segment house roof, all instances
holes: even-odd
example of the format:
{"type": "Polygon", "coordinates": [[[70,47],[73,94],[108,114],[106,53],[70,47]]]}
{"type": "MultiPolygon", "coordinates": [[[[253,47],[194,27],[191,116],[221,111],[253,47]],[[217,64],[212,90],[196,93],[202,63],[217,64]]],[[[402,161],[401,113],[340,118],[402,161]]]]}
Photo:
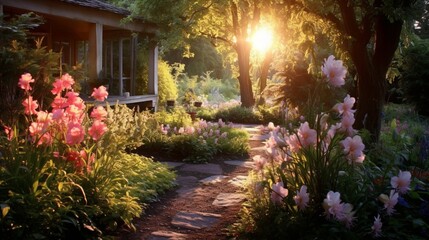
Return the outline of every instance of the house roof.
{"type": "Polygon", "coordinates": [[[129,15],[130,13],[131,12],[127,10],[122,8],[117,7],[113,5],[100,0],[60,0],[60,1],[68,3],[82,6],[101,10],[123,15],[129,15]]]}

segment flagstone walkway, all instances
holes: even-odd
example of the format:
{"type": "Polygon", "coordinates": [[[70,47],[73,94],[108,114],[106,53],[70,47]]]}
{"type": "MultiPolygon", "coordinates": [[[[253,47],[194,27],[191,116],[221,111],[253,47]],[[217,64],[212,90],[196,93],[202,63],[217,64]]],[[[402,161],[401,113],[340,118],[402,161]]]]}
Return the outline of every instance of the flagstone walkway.
{"type": "Polygon", "coordinates": [[[177,171],[176,188],[165,195],[169,196],[155,204],[153,208],[149,208],[145,215],[136,224],[137,229],[135,233],[126,234],[120,238],[126,240],[144,239],[151,240],[208,239],[228,239],[225,229],[237,219],[237,215],[241,208],[241,204],[245,200],[244,187],[246,183],[249,169],[253,168],[253,156],[264,153],[263,143],[270,135],[261,133],[262,125],[235,125],[248,131],[250,135],[249,142],[251,149],[248,156],[234,159],[224,158],[217,159],[214,163],[202,164],[191,164],[176,162],[164,162],[171,168],[177,171]]]}

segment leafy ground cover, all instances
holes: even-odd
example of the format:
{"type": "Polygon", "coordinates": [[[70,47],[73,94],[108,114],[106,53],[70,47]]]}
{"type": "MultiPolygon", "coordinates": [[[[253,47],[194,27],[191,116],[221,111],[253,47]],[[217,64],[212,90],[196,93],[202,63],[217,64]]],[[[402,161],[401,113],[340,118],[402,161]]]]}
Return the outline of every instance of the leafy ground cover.
{"type": "Polygon", "coordinates": [[[192,123],[190,116],[181,108],[175,108],[169,112],[165,111],[156,113],[149,118],[148,123],[150,126],[144,134],[143,145],[136,151],[142,154],[149,154],[154,153],[158,154],[163,153],[167,156],[171,156],[176,159],[181,159],[186,162],[199,163],[203,163],[211,161],[216,155],[246,155],[248,150],[248,134],[244,131],[233,127],[232,123],[226,123],[220,119],[216,122],[210,122],[200,119],[192,123]]]}

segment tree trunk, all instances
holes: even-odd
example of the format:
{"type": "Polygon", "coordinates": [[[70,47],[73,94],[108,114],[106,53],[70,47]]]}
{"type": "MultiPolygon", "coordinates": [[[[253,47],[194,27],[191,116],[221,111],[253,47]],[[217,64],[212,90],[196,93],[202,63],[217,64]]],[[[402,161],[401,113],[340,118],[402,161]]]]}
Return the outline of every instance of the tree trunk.
{"type": "Polygon", "coordinates": [[[250,75],[250,45],[244,40],[237,42],[238,68],[239,66],[239,76],[238,78],[240,86],[240,91],[242,106],[245,107],[253,107],[255,103],[250,75]]]}
{"type": "Polygon", "coordinates": [[[386,74],[398,45],[403,22],[399,21],[390,22],[385,15],[379,15],[376,20],[375,29],[375,45],[374,52],[371,56],[367,50],[366,43],[357,41],[357,44],[352,47],[351,51],[352,59],[356,66],[358,77],[358,101],[355,128],[360,129],[364,128],[368,130],[371,135],[371,142],[377,142],[380,135],[383,108],[386,91],[386,74]]]}

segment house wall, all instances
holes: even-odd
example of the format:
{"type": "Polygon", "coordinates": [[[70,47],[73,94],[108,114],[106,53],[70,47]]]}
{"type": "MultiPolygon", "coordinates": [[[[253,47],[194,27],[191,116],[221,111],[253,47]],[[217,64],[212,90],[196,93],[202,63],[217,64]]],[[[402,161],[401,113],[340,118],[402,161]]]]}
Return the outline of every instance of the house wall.
{"type": "MultiPolygon", "coordinates": [[[[70,49],[69,57],[71,64],[77,64],[77,50],[76,43],[79,41],[88,41],[88,75],[90,79],[101,81],[102,77],[103,63],[103,38],[111,38],[117,36],[126,36],[130,37],[133,32],[138,32],[142,34],[149,35],[155,34],[155,27],[151,24],[134,21],[123,24],[121,21],[124,17],[123,15],[97,9],[76,5],[54,0],[0,0],[0,10],[5,12],[18,14],[31,11],[43,16],[48,22],[38,29],[47,35],[47,46],[52,49],[54,42],[68,41],[70,49]]],[[[158,51],[156,44],[153,44],[150,49],[149,70],[149,93],[157,95],[158,91],[157,69],[158,51]]],[[[135,79],[135,69],[129,77],[135,79]]],[[[134,90],[133,82],[135,81],[131,81],[131,86],[134,90]]],[[[136,65],[132,63],[132,69],[136,65]]]]}

